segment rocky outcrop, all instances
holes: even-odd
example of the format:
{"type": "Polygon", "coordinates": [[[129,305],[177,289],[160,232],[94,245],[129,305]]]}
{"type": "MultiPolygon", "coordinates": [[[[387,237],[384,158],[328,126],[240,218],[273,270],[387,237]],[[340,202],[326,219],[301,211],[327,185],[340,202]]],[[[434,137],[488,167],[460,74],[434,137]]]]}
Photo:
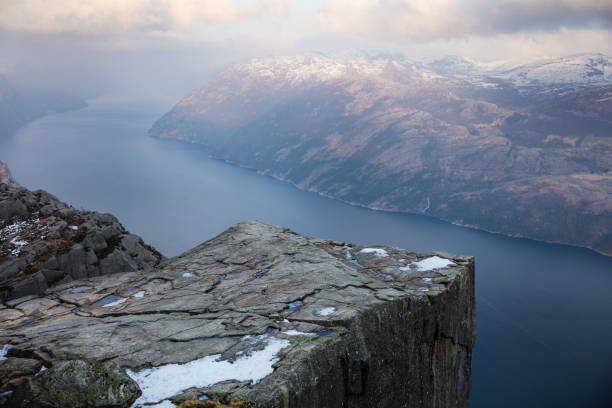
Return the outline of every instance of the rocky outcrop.
{"type": "Polygon", "coordinates": [[[161,254],[143,242],[141,238],[126,231],[116,218],[109,214],[76,210],[45,191],[31,192],[24,188],[0,184],[0,302],[29,295],[40,295],[49,287],[56,284],[84,278],[121,272],[147,270],[161,262],[161,254]]]}
{"type": "Polygon", "coordinates": [[[449,60],[431,66],[441,72],[457,72],[457,75],[442,75],[406,61],[389,59],[338,59],[298,56],[250,61],[233,67],[187,95],[149,131],[155,137],[179,139],[202,144],[212,156],[239,164],[333,198],[375,209],[419,213],[461,224],[509,235],[589,247],[612,256],[612,85],[609,67],[606,75],[583,76],[605,62],[601,55],[581,65],[562,60],[552,65],[530,66],[493,76],[480,70],[472,75],[470,67],[450,61],[451,71],[441,69],[449,60]],[[552,82],[544,80],[562,65],[568,72],[552,82]],[[585,79],[581,82],[562,82],[574,77],[585,79]],[[581,67],[577,76],[570,75],[575,67],[581,67]]]}
{"type": "Polygon", "coordinates": [[[87,408],[91,407],[108,408],[128,408],[141,394],[138,385],[119,367],[112,363],[97,363],[93,364],[82,360],[72,360],[58,363],[51,368],[24,380],[17,389],[17,393],[11,399],[9,406],[26,407],[32,406],[54,408],[87,408]]]}
{"type": "Polygon", "coordinates": [[[0,184],[2,183],[7,184],[11,186],[15,186],[19,185],[17,183],[10,172],[9,168],[8,167],[4,162],[0,161],[0,184]]]}
{"type": "MultiPolygon", "coordinates": [[[[328,407],[468,407],[472,349],[474,342],[474,258],[437,253],[419,254],[392,247],[367,247],[305,237],[286,229],[259,222],[243,222],[152,271],[124,273],[82,279],[48,289],[43,297],[18,299],[0,308],[0,342],[7,357],[0,364],[5,373],[0,390],[9,406],[23,406],[21,397],[35,384],[67,384],[54,374],[78,360],[122,366],[143,392],[131,406],[140,408],[152,403],[162,407],[328,407]],[[16,359],[32,361],[30,370],[17,369],[16,359]],[[49,369],[36,374],[41,364],[49,369]]],[[[101,388],[102,397],[110,393],[101,388]]]]}

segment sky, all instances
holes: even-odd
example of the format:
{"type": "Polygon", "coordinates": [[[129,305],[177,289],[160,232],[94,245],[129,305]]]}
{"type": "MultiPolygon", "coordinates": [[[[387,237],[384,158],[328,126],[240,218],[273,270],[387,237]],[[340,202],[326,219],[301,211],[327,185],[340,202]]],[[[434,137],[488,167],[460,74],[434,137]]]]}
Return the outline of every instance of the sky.
{"type": "Polygon", "coordinates": [[[31,87],[70,89],[89,98],[148,98],[166,105],[234,63],[257,57],[311,53],[334,55],[355,51],[400,53],[415,59],[457,55],[476,61],[487,62],[502,60],[515,63],[586,52],[600,52],[612,56],[612,0],[246,0],[0,0],[0,74],[31,87]]]}

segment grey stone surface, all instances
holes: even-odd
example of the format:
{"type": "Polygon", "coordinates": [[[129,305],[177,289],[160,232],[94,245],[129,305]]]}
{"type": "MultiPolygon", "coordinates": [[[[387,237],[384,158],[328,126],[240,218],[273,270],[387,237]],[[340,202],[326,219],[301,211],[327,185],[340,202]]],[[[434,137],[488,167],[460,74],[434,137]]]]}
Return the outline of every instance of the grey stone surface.
{"type": "MultiPolygon", "coordinates": [[[[81,279],[48,289],[43,297],[27,297],[6,303],[0,310],[0,345],[11,344],[6,357],[35,359],[51,368],[70,360],[116,363],[134,375],[149,368],[189,363],[209,357],[229,367],[255,355],[273,341],[282,344],[268,374],[252,384],[250,379],[228,378],[200,384],[179,383],[179,388],[160,399],[187,406],[204,406],[192,400],[204,396],[221,403],[246,401],[244,406],[275,407],[468,407],[472,350],[475,338],[474,309],[474,258],[441,254],[418,254],[396,248],[377,246],[379,254],[359,246],[301,236],[289,230],[258,222],[243,222],[150,272],[139,271],[81,279]],[[435,256],[452,261],[452,266],[420,271],[415,263],[435,256]]],[[[189,366],[181,365],[163,381],[184,381],[179,374],[189,366]]],[[[2,380],[0,392],[25,386],[22,378],[20,385],[2,380]]],[[[194,376],[209,375],[203,370],[194,376]]]]}
{"type": "Polygon", "coordinates": [[[81,360],[72,360],[58,363],[51,368],[29,378],[18,386],[8,404],[9,407],[79,408],[88,408],[92,407],[105,408],[128,408],[141,394],[137,384],[119,367],[112,363],[91,363],[81,360]]]}
{"type": "Polygon", "coordinates": [[[126,231],[116,218],[109,214],[76,210],[45,191],[31,192],[24,188],[0,184],[0,302],[31,294],[42,294],[48,287],[61,282],[120,272],[147,270],[160,262],[163,258],[161,254],[143,242],[141,238],[126,231]]]}

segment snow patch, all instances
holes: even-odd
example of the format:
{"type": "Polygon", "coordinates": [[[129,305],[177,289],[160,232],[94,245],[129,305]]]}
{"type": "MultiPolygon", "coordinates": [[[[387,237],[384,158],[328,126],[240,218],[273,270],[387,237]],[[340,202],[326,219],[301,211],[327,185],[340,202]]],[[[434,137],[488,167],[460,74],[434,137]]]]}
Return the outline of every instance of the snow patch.
{"type": "Polygon", "coordinates": [[[20,254],[21,250],[22,247],[28,244],[28,242],[17,238],[13,238],[10,242],[12,245],[16,247],[16,248],[11,250],[11,255],[16,256],[20,254]]]}
{"type": "Polygon", "coordinates": [[[312,333],[302,332],[292,329],[281,333],[291,336],[297,336],[299,335],[312,336],[316,335],[316,333],[312,333]]]}
{"type": "Polygon", "coordinates": [[[6,344],[4,345],[3,346],[1,350],[0,348],[0,361],[8,359],[6,357],[6,355],[9,349],[14,347],[14,346],[10,344],[6,344]]]}
{"type": "Polygon", "coordinates": [[[119,299],[112,301],[101,306],[104,307],[112,307],[123,303],[127,301],[127,298],[119,298],[119,299]]]}
{"type": "Polygon", "coordinates": [[[295,311],[299,309],[302,306],[303,302],[299,300],[297,300],[288,304],[290,311],[295,311]]]}
{"type": "Polygon", "coordinates": [[[183,277],[194,277],[195,275],[194,273],[182,270],[183,271],[179,271],[180,276],[183,277]]]}
{"type": "Polygon", "coordinates": [[[447,267],[456,265],[455,263],[447,259],[436,256],[434,256],[422,260],[417,262],[412,263],[417,269],[417,270],[422,272],[437,269],[447,268],[447,267]]]}
{"type": "Polygon", "coordinates": [[[145,291],[140,291],[138,292],[137,292],[133,294],[132,293],[132,297],[137,298],[143,298],[145,294],[145,291]]]}
{"type": "Polygon", "coordinates": [[[332,315],[336,310],[336,308],[334,307],[325,307],[315,312],[316,315],[324,317],[332,315]]]}
{"type": "Polygon", "coordinates": [[[78,230],[79,227],[75,225],[71,225],[67,227],[70,229],[73,230],[78,230]]]}
{"type": "MultiPolygon", "coordinates": [[[[279,360],[277,353],[291,344],[288,340],[276,338],[269,335],[260,336],[245,336],[241,341],[252,342],[265,342],[265,347],[260,350],[252,350],[250,354],[238,357],[233,363],[226,360],[220,360],[221,354],[207,356],[184,364],[170,364],[144,369],[138,372],[127,369],[127,373],[139,386],[142,391],[142,396],[133,404],[132,408],[141,407],[148,403],[163,403],[168,398],[192,387],[199,388],[206,387],[222,381],[230,380],[258,382],[275,371],[272,365],[279,360]]],[[[160,405],[164,407],[168,405],[160,405]]]]}
{"type": "Polygon", "coordinates": [[[377,257],[387,257],[388,255],[387,251],[385,249],[379,248],[364,248],[359,251],[359,253],[370,254],[372,254],[377,257]]]}

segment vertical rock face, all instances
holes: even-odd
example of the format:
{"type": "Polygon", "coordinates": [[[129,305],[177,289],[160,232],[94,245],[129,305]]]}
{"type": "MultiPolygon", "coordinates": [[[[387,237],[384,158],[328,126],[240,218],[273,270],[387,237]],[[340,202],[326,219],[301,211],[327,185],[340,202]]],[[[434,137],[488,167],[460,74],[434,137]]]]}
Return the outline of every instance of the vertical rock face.
{"type": "Polygon", "coordinates": [[[140,237],[128,233],[114,216],[107,214],[76,210],[44,191],[31,192],[24,188],[0,184],[0,302],[32,294],[40,295],[49,287],[58,283],[100,275],[149,269],[160,262],[162,255],[154,249],[144,243],[140,237]]]}
{"type": "Polygon", "coordinates": [[[10,186],[17,186],[17,183],[12,176],[8,167],[4,162],[0,161],[0,183],[8,184],[10,186]]]}
{"type": "MultiPolygon", "coordinates": [[[[44,297],[19,299],[8,303],[0,311],[0,341],[6,356],[0,367],[6,367],[0,388],[10,406],[25,406],[20,396],[30,388],[37,365],[52,367],[73,360],[110,363],[123,367],[142,393],[131,406],[140,407],[159,403],[166,407],[220,406],[282,408],[339,407],[468,407],[472,350],[475,338],[474,309],[474,258],[437,253],[420,254],[385,246],[367,247],[305,237],[286,229],[259,222],[244,222],[150,272],[123,273],[78,280],[47,290],[44,297]],[[30,361],[31,370],[17,369],[19,359],[30,361]]],[[[61,384],[52,377],[45,377],[45,382],[61,384]]]]}

